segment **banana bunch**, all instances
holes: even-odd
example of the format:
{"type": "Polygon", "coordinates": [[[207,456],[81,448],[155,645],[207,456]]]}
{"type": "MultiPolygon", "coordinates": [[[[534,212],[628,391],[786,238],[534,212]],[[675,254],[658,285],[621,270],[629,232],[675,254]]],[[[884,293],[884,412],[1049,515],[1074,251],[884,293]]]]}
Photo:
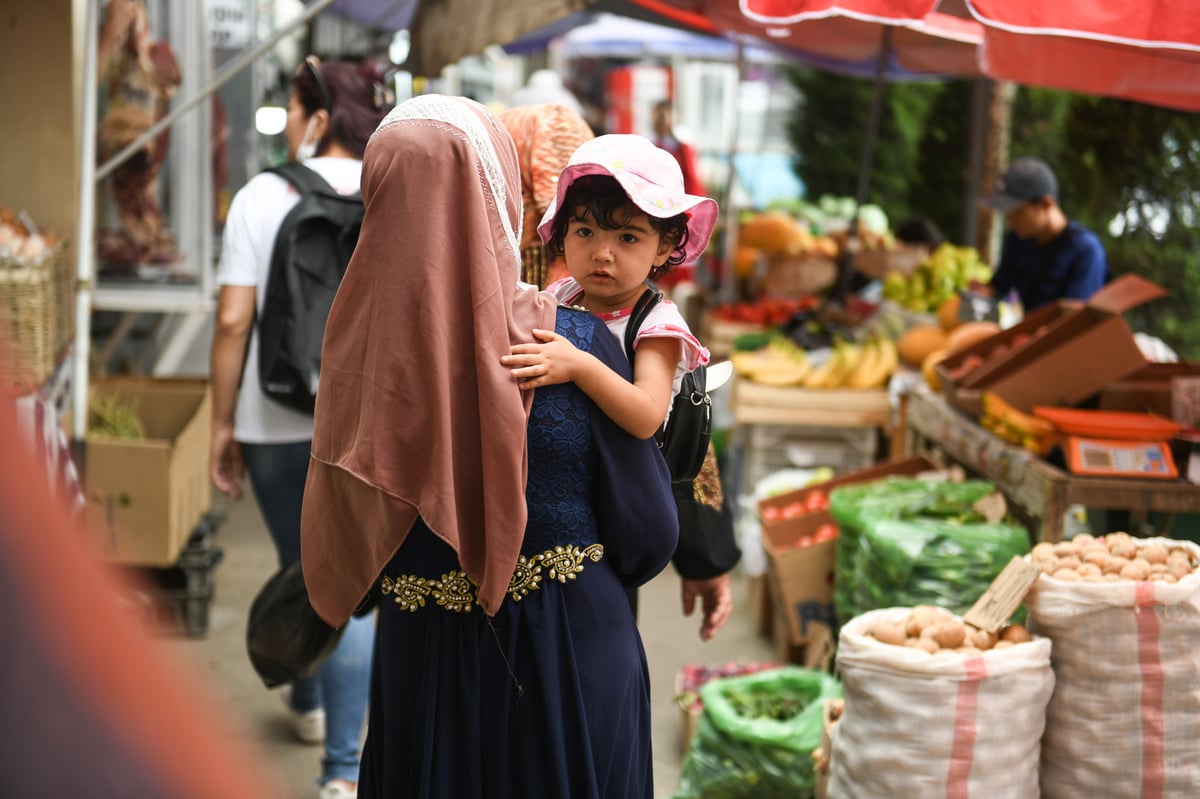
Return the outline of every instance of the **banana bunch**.
{"type": "Polygon", "coordinates": [[[1057,428],[1049,421],[1023,412],[1015,408],[993,392],[985,391],[982,396],[984,411],[979,424],[1001,439],[1013,444],[1019,445],[1039,455],[1046,455],[1057,442],[1057,428]]]}
{"type": "Polygon", "coordinates": [[[754,382],[774,386],[792,386],[801,384],[813,369],[805,351],[786,338],[780,336],[772,339],[767,346],[755,351],[733,352],[730,357],[736,372],[754,382]]]}
{"type": "Polygon", "coordinates": [[[805,388],[820,389],[849,388],[854,389],[875,389],[885,385],[897,368],[898,356],[894,341],[885,337],[874,337],[861,344],[844,341],[837,342],[828,361],[811,371],[802,384],[805,388]]]}

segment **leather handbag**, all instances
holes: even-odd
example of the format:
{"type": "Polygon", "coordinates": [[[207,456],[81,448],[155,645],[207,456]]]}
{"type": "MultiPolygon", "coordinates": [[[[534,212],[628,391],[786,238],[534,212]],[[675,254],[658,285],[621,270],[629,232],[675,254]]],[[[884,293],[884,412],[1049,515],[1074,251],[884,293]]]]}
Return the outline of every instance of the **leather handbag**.
{"type": "Polygon", "coordinates": [[[329,625],[317,615],[309,600],[300,561],[295,561],[276,572],[261,588],[250,607],[246,636],[247,651],[254,669],[269,689],[312,675],[334,650],[343,632],[329,625]]]}

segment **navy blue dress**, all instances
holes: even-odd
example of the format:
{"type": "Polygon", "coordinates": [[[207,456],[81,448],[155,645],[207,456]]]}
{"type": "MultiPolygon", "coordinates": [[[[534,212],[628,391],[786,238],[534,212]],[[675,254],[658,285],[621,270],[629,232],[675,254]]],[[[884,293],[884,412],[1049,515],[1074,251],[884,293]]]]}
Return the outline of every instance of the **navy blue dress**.
{"type": "MultiPolygon", "coordinates": [[[[501,610],[490,620],[473,601],[473,587],[462,573],[453,551],[419,522],[382,575],[368,733],[361,765],[360,799],[448,799],[557,797],[575,799],[649,797],[653,794],[649,683],[644,649],[625,595],[625,587],[643,583],[662,570],[676,548],[678,525],[667,469],[653,442],[638,440],[617,429],[573,384],[537,388],[529,428],[528,524],[520,562],[501,610]]],[[[615,339],[591,314],[559,308],[556,331],[628,377],[628,364],[615,339]]]]}

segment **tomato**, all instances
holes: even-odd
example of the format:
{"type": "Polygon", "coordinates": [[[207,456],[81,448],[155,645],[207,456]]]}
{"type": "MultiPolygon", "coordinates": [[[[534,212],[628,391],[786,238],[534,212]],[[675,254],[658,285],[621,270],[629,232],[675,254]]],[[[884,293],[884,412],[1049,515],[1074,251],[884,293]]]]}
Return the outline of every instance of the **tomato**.
{"type": "Polygon", "coordinates": [[[808,509],[800,502],[792,502],[783,507],[781,516],[785,519],[793,519],[805,514],[808,509]]]}
{"type": "Polygon", "coordinates": [[[826,493],[822,491],[813,491],[805,497],[804,504],[805,508],[809,511],[826,510],[829,506],[829,501],[826,493]]]}
{"type": "Polygon", "coordinates": [[[814,542],[813,536],[802,536],[796,541],[795,548],[801,548],[811,546],[814,542]]]}
{"type": "Polygon", "coordinates": [[[817,543],[834,540],[838,537],[839,531],[838,527],[834,524],[822,524],[815,532],[813,536],[813,541],[817,543]]]}
{"type": "Polygon", "coordinates": [[[782,510],[776,506],[768,506],[761,509],[760,516],[763,522],[775,522],[781,520],[783,517],[782,510]]]}

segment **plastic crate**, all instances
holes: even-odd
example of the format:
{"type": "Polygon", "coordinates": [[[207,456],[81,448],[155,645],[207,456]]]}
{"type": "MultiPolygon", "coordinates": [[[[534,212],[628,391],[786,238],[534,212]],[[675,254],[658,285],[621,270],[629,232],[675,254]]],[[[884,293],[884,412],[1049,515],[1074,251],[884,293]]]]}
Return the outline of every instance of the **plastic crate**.
{"type": "Polygon", "coordinates": [[[188,637],[205,637],[208,631],[210,605],[215,594],[214,568],[223,560],[224,551],[215,544],[216,529],[222,519],[220,515],[209,513],[197,525],[175,564],[168,568],[130,568],[137,578],[136,587],[128,599],[151,632],[167,635],[184,635],[188,637]]]}
{"type": "Polygon", "coordinates": [[[738,455],[737,492],[753,494],[757,481],[779,469],[828,466],[838,472],[850,471],[867,467],[875,463],[879,439],[878,427],[820,427],[761,425],[743,425],[737,429],[733,446],[738,455]]]}

